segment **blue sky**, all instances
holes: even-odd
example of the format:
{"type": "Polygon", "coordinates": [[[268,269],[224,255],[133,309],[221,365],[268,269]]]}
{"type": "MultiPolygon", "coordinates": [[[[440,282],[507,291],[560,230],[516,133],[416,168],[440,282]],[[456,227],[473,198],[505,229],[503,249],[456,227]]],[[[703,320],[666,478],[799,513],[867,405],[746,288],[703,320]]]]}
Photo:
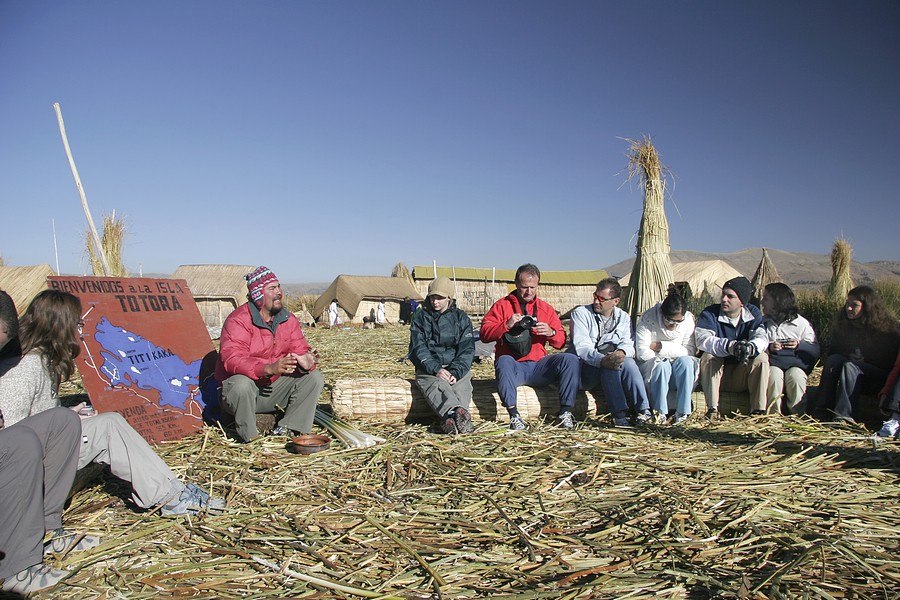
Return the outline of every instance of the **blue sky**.
{"type": "Polygon", "coordinates": [[[9,265],[54,264],[53,222],[62,273],[84,274],[84,217],[51,105],[58,101],[95,222],[113,210],[127,218],[125,262],[134,273],[171,273],[180,264],[215,263],[268,264],[286,282],[329,281],[339,274],[388,275],[397,263],[513,268],[528,260],[547,270],[602,268],[633,255],[642,206],[642,191],[626,181],[627,139],[649,135],[674,176],[667,203],[672,248],[726,253],[757,246],[824,254],[842,233],[851,243],[857,260],[899,259],[896,173],[900,149],[900,2],[842,2],[377,1],[167,1],[144,2],[0,0],[0,193],[3,209],[0,255],[9,265]]]}

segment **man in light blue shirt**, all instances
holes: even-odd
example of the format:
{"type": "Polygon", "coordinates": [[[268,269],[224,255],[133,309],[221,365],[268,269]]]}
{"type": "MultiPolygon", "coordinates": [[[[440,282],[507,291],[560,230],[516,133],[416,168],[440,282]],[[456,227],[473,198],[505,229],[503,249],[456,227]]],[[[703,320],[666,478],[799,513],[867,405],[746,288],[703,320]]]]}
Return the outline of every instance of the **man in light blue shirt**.
{"type": "Polygon", "coordinates": [[[651,415],[645,386],[639,369],[634,359],[635,352],[630,317],[626,312],[618,307],[622,289],[616,278],[607,278],[598,282],[591,305],[577,306],[570,315],[571,340],[567,351],[578,356],[581,361],[581,388],[589,390],[601,385],[616,427],[629,426],[628,411],[630,407],[635,414],[635,424],[644,424],[650,421],[651,415]]]}

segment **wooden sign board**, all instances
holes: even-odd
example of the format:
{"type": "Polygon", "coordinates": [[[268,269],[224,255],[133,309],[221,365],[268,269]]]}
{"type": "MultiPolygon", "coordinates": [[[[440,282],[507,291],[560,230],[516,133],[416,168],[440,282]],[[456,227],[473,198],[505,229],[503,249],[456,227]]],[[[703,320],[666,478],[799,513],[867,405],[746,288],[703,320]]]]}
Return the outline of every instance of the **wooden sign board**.
{"type": "Polygon", "coordinates": [[[82,349],[76,361],[85,388],[97,413],[117,411],[150,443],[180,439],[202,428],[201,365],[207,370],[215,349],[186,281],[170,279],[50,276],[48,280],[49,288],[73,293],[82,302],[82,349]]]}

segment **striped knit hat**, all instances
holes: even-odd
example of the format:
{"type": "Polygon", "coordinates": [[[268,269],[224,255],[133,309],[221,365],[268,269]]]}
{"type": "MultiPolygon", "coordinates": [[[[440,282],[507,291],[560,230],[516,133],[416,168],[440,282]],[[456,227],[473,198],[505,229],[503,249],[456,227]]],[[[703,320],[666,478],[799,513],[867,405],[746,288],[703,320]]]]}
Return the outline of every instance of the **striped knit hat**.
{"type": "Polygon", "coordinates": [[[273,281],[278,282],[277,278],[271,270],[265,266],[261,266],[244,276],[247,282],[250,300],[259,308],[263,306],[264,288],[273,281]]]}

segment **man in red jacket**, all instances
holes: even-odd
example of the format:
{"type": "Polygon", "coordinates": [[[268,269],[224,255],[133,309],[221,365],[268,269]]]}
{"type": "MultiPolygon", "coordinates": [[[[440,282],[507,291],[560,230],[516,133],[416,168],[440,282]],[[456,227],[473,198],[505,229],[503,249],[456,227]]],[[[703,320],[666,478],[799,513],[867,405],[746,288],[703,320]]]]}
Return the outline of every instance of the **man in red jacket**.
{"type": "Polygon", "coordinates": [[[285,413],[273,431],[273,435],[293,435],[298,432],[308,433],[311,429],[318,399],[325,383],[296,317],[282,306],[282,292],[278,279],[266,266],[260,266],[246,276],[250,301],[234,310],[223,325],[216,377],[222,384],[222,403],[224,409],[234,415],[237,433],[245,442],[257,438],[256,413],[274,413],[279,407],[285,413]]]}
{"type": "Polygon", "coordinates": [[[510,416],[509,429],[515,431],[527,430],[527,425],[517,411],[517,389],[519,385],[540,386],[559,383],[560,406],[559,417],[561,427],[574,429],[573,409],[579,384],[580,366],[577,356],[566,353],[548,355],[545,347],[547,343],[559,350],[566,345],[566,335],[558,316],[551,305],[537,298],[537,292],[540,280],[540,270],[531,263],[519,266],[516,273],[516,290],[493,304],[481,323],[480,337],[483,342],[495,342],[495,371],[500,399],[510,416]]]}

